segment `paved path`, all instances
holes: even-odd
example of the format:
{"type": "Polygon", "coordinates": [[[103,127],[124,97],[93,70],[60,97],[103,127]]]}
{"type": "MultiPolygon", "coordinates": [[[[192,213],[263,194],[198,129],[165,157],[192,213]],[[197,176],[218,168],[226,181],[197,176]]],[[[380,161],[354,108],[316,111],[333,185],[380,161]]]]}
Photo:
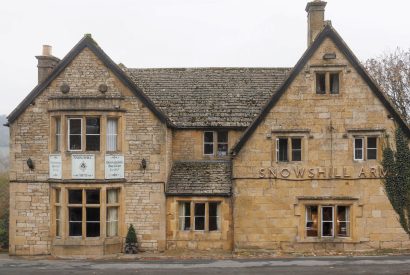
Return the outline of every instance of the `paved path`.
{"type": "Polygon", "coordinates": [[[356,274],[397,274],[410,275],[410,256],[391,256],[387,257],[315,257],[280,259],[225,260],[166,260],[144,261],[114,261],[58,260],[30,259],[30,260],[18,258],[0,257],[0,274],[14,275],[15,274],[39,274],[43,275],[50,274],[123,274],[216,274],[319,274],[356,274]]]}

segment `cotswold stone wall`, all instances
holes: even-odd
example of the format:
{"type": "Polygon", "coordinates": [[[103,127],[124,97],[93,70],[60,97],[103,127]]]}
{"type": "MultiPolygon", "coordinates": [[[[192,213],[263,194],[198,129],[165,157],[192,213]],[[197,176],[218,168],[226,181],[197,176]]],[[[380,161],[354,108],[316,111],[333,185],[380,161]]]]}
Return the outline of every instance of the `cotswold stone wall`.
{"type": "Polygon", "coordinates": [[[50,235],[50,220],[49,187],[47,183],[10,183],[10,248],[9,253],[12,255],[23,255],[46,254],[50,251],[51,240],[50,235]]]}
{"type": "Polygon", "coordinates": [[[231,200],[230,198],[216,197],[211,198],[207,197],[168,197],[167,200],[167,243],[166,248],[170,250],[182,250],[186,249],[191,250],[232,250],[232,234],[233,236],[232,227],[232,211],[231,200]],[[179,230],[179,220],[178,205],[179,201],[210,202],[220,202],[220,209],[221,229],[217,231],[185,231],[179,230]]]}
{"type": "Polygon", "coordinates": [[[383,189],[379,171],[382,147],[394,139],[394,122],[388,118],[388,113],[380,100],[376,97],[353,67],[330,39],[327,38],[259,126],[233,161],[234,195],[235,249],[279,249],[295,251],[319,249],[356,250],[387,248],[410,248],[409,238],[402,229],[383,189]],[[305,237],[305,204],[344,204],[351,205],[351,217],[352,235],[348,238],[324,238],[310,239],[305,237]],[[302,161],[282,163],[276,161],[276,138],[285,136],[302,137],[302,161]],[[353,161],[353,140],[355,136],[378,136],[378,160],[353,161]],[[318,95],[315,91],[315,73],[327,71],[339,72],[340,76],[340,93],[336,95],[318,95]],[[336,53],[336,59],[324,61],[322,56],[326,53],[336,53]],[[302,177],[295,176],[294,171],[302,168],[306,170],[302,177]],[[277,180],[272,176],[269,168],[277,172],[277,180]],[[315,175],[310,177],[307,169],[315,170],[315,175]],[[330,169],[337,171],[337,175],[328,173],[330,169]],[[318,170],[327,172],[318,175],[318,170]],[[342,176],[345,170],[348,176],[342,176]],[[365,173],[360,173],[362,168],[365,173]]]}
{"type": "MultiPolygon", "coordinates": [[[[174,130],[173,133],[172,152],[173,160],[200,160],[215,159],[218,157],[204,155],[203,146],[204,130],[174,130]]],[[[239,139],[243,131],[237,130],[228,130],[228,149],[230,150],[236,143],[239,139]]]]}
{"type": "MultiPolygon", "coordinates": [[[[68,126],[64,120],[69,116],[93,115],[102,117],[102,131],[106,130],[103,121],[108,116],[116,116],[120,118],[120,129],[119,136],[120,152],[125,158],[125,187],[137,197],[134,199],[127,196],[125,205],[130,206],[129,214],[122,223],[133,223],[140,237],[141,247],[152,250],[161,249],[165,246],[165,231],[163,186],[170,168],[171,152],[169,148],[173,138],[167,128],[97,57],[97,56],[86,47],[35,100],[11,125],[10,164],[11,196],[16,198],[16,204],[21,198],[15,192],[20,184],[40,187],[48,190],[49,163],[48,156],[53,150],[51,116],[56,115],[62,116],[62,127],[65,134],[68,126]],[[64,95],[59,88],[64,82],[70,86],[70,92],[64,95]],[[98,90],[99,84],[106,84],[108,89],[104,95],[98,90]],[[30,157],[35,165],[34,171],[28,168],[26,162],[30,157]],[[142,158],[146,160],[147,166],[145,170],[141,167],[142,158]],[[147,212],[133,213],[137,208],[147,212]]],[[[37,208],[25,203],[20,203],[18,210],[12,212],[10,218],[11,227],[10,236],[11,254],[50,254],[49,244],[44,243],[45,236],[50,236],[49,219],[46,227],[43,219],[33,219],[30,223],[30,228],[41,228],[41,236],[34,230],[27,230],[25,222],[30,217],[43,217],[50,218],[49,201],[37,191],[29,195],[31,202],[41,200],[45,206],[37,208]]],[[[67,151],[67,135],[63,134],[62,143],[63,181],[69,182],[71,178],[71,153],[67,151]]],[[[101,136],[101,151],[95,153],[96,167],[96,180],[104,180],[105,136],[101,136]]],[[[121,236],[125,238],[125,230],[121,236]]]]}

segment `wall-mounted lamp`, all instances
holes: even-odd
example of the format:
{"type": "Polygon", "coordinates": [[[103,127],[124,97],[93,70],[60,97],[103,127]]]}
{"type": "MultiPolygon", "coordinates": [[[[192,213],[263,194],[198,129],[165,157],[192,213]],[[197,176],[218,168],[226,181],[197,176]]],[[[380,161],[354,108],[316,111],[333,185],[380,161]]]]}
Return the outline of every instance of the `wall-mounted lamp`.
{"type": "Polygon", "coordinates": [[[145,170],[147,167],[147,162],[145,158],[143,158],[141,162],[141,166],[144,171],[145,171],[145,170]]]}
{"type": "Polygon", "coordinates": [[[27,166],[28,166],[30,170],[34,170],[34,163],[30,157],[27,161],[27,166]]]}

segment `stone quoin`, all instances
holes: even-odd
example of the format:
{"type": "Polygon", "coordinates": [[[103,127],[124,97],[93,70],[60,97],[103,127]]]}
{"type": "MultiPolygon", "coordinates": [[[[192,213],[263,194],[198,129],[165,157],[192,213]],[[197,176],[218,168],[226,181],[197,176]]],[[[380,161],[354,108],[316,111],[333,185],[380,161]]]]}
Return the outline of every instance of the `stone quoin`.
{"type": "Polygon", "coordinates": [[[380,249],[410,249],[410,239],[402,228],[384,191],[383,178],[388,172],[381,168],[382,148],[391,144],[397,126],[410,136],[410,129],[370,77],[330,22],[324,20],[326,2],[314,1],[307,4],[308,24],[307,49],[293,68],[182,68],[138,69],[117,65],[87,33],[62,60],[52,56],[51,47],[45,45],[42,56],[38,56],[38,84],[7,118],[10,131],[10,255],[25,255],[89,256],[122,253],[129,225],[135,226],[139,251],[190,250],[220,250],[231,251],[266,250],[292,252],[321,251],[368,251],[380,249]]]}

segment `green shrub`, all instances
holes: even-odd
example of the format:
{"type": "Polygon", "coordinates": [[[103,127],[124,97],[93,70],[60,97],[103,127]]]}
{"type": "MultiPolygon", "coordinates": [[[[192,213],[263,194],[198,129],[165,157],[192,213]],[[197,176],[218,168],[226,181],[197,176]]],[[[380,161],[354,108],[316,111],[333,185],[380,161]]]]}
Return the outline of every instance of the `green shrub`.
{"type": "Polygon", "coordinates": [[[137,238],[135,229],[133,225],[134,224],[131,224],[128,229],[127,235],[126,238],[126,244],[136,244],[137,242],[137,238]]]}

